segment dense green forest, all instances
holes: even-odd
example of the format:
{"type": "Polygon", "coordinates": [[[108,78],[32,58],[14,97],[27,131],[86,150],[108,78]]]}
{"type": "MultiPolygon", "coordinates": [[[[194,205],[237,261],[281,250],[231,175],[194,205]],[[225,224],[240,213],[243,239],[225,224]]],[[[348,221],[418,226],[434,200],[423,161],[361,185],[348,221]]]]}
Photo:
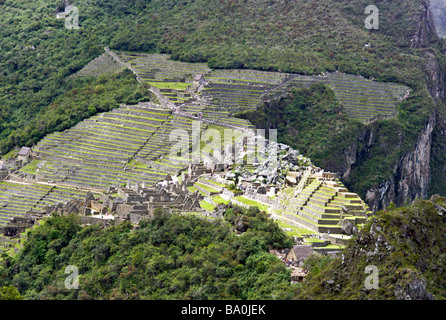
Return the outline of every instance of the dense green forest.
{"type": "Polygon", "coordinates": [[[299,299],[323,300],[332,299],[442,299],[446,298],[444,268],[446,261],[445,249],[446,221],[438,206],[445,208],[446,198],[440,198],[430,201],[420,201],[410,206],[398,208],[392,205],[388,210],[378,212],[350,242],[338,257],[312,255],[304,262],[304,268],[310,272],[303,283],[290,284],[290,272],[278,258],[267,251],[272,248],[291,247],[292,242],[276,224],[257,208],[227,207],[224,218],[211,221],[191,215],[177,215],[158,210],[152,218],[141,221],[136,230],[128,221],[106,229],[97,225],[80,228],[78,216],[52,216],[41,226],[31,231],[20,253],[14,257],[4,256],[0,268],[0,299],[114,299],[118,300],[153,299],[210,300],[233,299],[278,300],[299,299]],[[79,288],[75,290],[65,288],[66,266],[77,266],[79,274],[79,288]],[[366,266],[374,266],[378,269],[376,287],[368,288],[366,266]],[[246,231],[238,236],[235,231],[241,223],[246,231]]]}
{"type": "Polygon", "coordinates": [[[159,210],[149,219],[141,221],[136,230],[128,221],[106,229],[98,225],[81,228],[78,216],[54,216],[30,233],[20,253],[14,258],[4,257],[0,272],[0,287],[14,286],[25,299],[232,299],[291,299],[295,294],[296,285],[290,284],[290,272],[277,257],[269,253],[269,249],[290,247],[293,241],[277,224],[257,208],[228,207],[225,212],[224,219],[210,221],[191,215],[172,214],[159,210]],[[79,290],[65,289],[65,268],[70,265],[77,266],[79,273],[79,290]],[[246,231],[239,235],[234,231],[241,223],[246,231]]]}

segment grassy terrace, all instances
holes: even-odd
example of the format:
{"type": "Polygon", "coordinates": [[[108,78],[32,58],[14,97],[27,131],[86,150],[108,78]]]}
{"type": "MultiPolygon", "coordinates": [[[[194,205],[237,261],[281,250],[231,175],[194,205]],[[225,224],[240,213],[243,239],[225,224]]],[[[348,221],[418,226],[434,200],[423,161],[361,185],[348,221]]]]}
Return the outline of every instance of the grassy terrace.
{"type": "Polygon", "coordinates": [[[210,81],[214,84],[223,84],[227,85],[231,80],[241,84],[246,83],[248,83],[256,85],[264,85],[271,84],[271,82],[263,81],[257,81],[246,79],[238,79],[227,77],[219,77],[209,76],[205,78],[210,81]]]}
{"type": "Polygon", "coordinates": [[[202,91],[207,93],[212,92],[222,92],[231,94],[252,95],[258,95],[264,93],[266,89],[262,87],[262,88],[255,86],[251,86],[231,85],[225,84],[221,85],[213,83],[209,86],[204,88],[202,91]]]}
{"type": "Polygon", "coordinates": [[[215,203],[220,204],[228,204],[229,202],[229,200],[224,199],[219,195],[215,195],[217,196],[213,196],[212,199],[215,203]]]}
{"type": "Polygon", "coordinates": [[[285,229],[291,229],[291,231],[286,231],[287,234],[291,236],[301,237],[305,235],[314,234],[314,231],[311,231],[311,230],[293,225],[286,222],[286,219],[282,219],[284,220],[277,220],[278,225],[282,228],[285,229]]]}
{"type": "MultiPolygon", "coordinates": [[[[149,115],[152,117],[160,117],[167,118],[171,116],[171,113],[163,113],[159,111],[150,111],[146,109],[139,109],[126,107],[126,108],[119,109],[126,112],[129,112],[129,114],[142,114],[149,115]]],[[[113,110],[116,111],[117,109],[113,110]]]]}
{"type": "Polygon", "coordinates": [[[181,91],[185,91],[191,84],[182,82],[148,82],[150,81],[146,82],[150,85],[159,89],[169,89],[181,91]]]}
{"type": "Polygon", "coordinates": [[[170,80],[183,78],[195,75],[196,74],[204,74],[210,71],[207,65],[203,63],[194,63],[194,64],[170,60],[170,56],[163,54],[136,54],[121,52],[115,53],[124,61],[128,63],[145,79],[153,81],[166,80],[166,82],[170,80]]]}
{"type": "Polygon", "coordinates": [[[195,188],[200,189],[200,188],[205,190],[211,193],[219,193],[220,191],[211,187],[210,187],[207,185],[200,183],[195,183],[194,186],[195,188]]]}
{"type": "Polygon", "coordinates": [[[136,141],[144,141],[146,136],[141,136],[141,133],[137,132],[129,132],[129,130],[125,130],[118,127],[110,128],[105,127],[101,126],[94,126],[88,122],[84,122],[79,124],[71,129],[66,133],[64,132],[62,136],[70,136],[70,134],[76,134],[84,138],[88,138],[92,136],[100,137],[100,140],[106,140],[110,139],[119,141],[125,143],[136,141]]]}
{"type": "Polygon", "coordinates": [[[8,182],[1,182],[0,185],[0,211],[0,224],[5,224],[12,216],[21,216],[31,209],[42,209],[48,205],[58,203],[64,203],[76,198],[81,198],[85,196],[86,192],[78,189],[58,186],[58,187],[39,184],[23,184],[8,182]]]}
{"type": "MultiPolygon", "coordinates": [[[[132,121],[140,120],[144,120],[160,124],[165,121],[165,119],[146,117],[142,116],[138,116],[130,114],[116,113],[111,113],[109,114],[104,114],[104,118],[110,119],[121,120],[134,120],[132,121]],[[127,118],[131,118],[132,119],[127,119],[127,118]]],[[[143,122],[142,121],[143,124],[148,125],[147,123],[143,122]]]]}
{"type": "Polygon", "coordinates": [[[53,187],[44,185],[34,184],[29,185],[9,182],[0,182],[0,224],[5,224],[12,216],[22,216],[26,214],[26,212],[34,208],[40,208],[44,206],[43,204],[38,204],[39,200],[46,196],[50,192],[53,187]]]}
{"type": "Polygon", "coordinates": [[[213,212],[215,208],[216,207],[211,204],[203,200],[204,201],[200,201],[200,204],[201,208],[206,210],[210,212],[213,212]]]}
{"type": "Polygon", "coordinates": [[[123,150],[133,150],[139,148],[134,143],[143,143],[145,139],[138,137],[139,138],[133,137],[129,138],[124,137],[121,135],[117,136],[107,135],[102,135],[92,130],[72,130],[71,133],[68,133],[62,136],[58,135],[57,136],[53,135],[48,136],[43,140],[42,144],[51,145],[55,145],[61,142],[77,141],[81,138],[86,144],[94,146],[101,146],[105,148],[104,144],[108,144],[113,143],[113,145],[123,150]]]}
{"type": "Polygon", "coordinates": [[[72,74],[71,78],[85,77],[89,77],[91,76],[96,77],[100,75],[105,75],[120,71],[124,69],[124,67],[117,63],[111,56],[105,53],[100,56],[96,58],[91,61],[83,68],[73,75],[72,74]]]}
{"type": "Polygon", "coordinates": [[[225,184],[219,183],[212,180],[202,178],[198,180],[201,181],[202,181],[208,184],[215,185],[216,187],[225,188],[226,186],[225,184]]]}
{"type": "Polygon", "coordinates": [[[239,81],[243,80],[249,82],[253,82],[274,83],[278,84],[284,81],[286,75],[281,73],[273,72],[268,72],[252,70],[212,70],[206,77],[210,79],[227,80],[235,80],[239,81]]]}
{"type": "Polygon", "coordinates": [[[255,206],[264,211],[269,212],[269,206],[260,202],[246,198],[243,196],[237,196],[239,197],[235,197],[234,199],[247,206],[255,206]]]}
{"type": "Polygon", "coordinates": [[[329,83],[335,92],[339,100],[342,104],[344,108],[351,117],[363,120],[367,120],[375,116],[384,115],[392,115],[396,108],[398,102],[398,98],[404,95],[408,89],[407,87],[390,83],[381,83],[350,75],[334,74],[330,74],[329,79],[329,83]]]}
{"type": "MultiPolygon", "coordinates": [[[[331,73],[326,77],[304,76],[298,76],[288,83],[286,87],[300,86],[309,87],[312,83],[319,82],[324,83],[332,88],[345,111],[351,118],[363,121],[367,121],[376,116],[390,116],[394,114],[398,101],[407,91],[409,87],[392,83],[384,83],[376,82],[359,76],[331,73]]],[[[269,95],[280,94],[285,93],[285,88],[283,87],[269,93],[269,95]]]]}
{"type": "MultiPolygon", "coordinates": [[[[168,121],[172,120],[171,114],[149,109],[122,107],[111,112],[85,120],[72,129],[45,137],[36,148],[43,160],[50,160],[51,168],[44,168],[38,172],[45,179],[56,181],[61,181],[61,177],[66,177],[64,182],[73,185],[88,186],[102,188],[120,181],[122,185],[129,179],[137,181],[144,181],[150,185],[165,177],[166,173],[174,173],[188,164],[187,159],[176,158],[181,164],[175,163],[167,157],[171,149],[166,144],[169,138],[169,130],[174,126],[168,121]],[[133,157],[146,151],[146,155],[157,154],[165,158],[155,162],[152,168],[133,157]],[[71,163],[70,160],[77,160],[71,166],[71,172],[68,172],[70,167],[64,169],[64,162],[71,163]],[[141,128],[154,128],[150,131],[141,128]],[[142,133],[147,132],[151,134],[142,133]]],[[[185,127],[190,125],[190,120],[179,118],[174,127],[185,127]]],[[[36,171],[35,163],[23,170],[36,171]]]]}
{"type": "Polygon", "coordinates": [[[149,132],[153,133],[156,129],[158,126],[150,123],[132,120],[126,119],[121,119],[119,116],[115,117],[112,114],[104,116],[102,119],[95,119],[93,120],[98,120],[98,124],[100,125],[104,124],[116,126],[123,127],[131,128],[133,130],[149,132]],[[131,126],[134,125],[139,125],[143,127],[147,127],[144,129],[137,127],[131,126]]]}
{"type": "Polygon", "coordinates": [[[204,196],[207,196],[204,192],[198,189],[193,186],[190,186],[186,188],[192,193],[195,193],[197,191],[204,196]]]}
{"type": "Polygon", "coordinates": [[[356,194],[347,192],[343,185],[339,183],[326,185],[315,179],[295,198],[293,197],[291,192],[285,193],[289,190],[284,190],[283,194],[289,197],[287,200],[282,200],[282,204],[286,207],[282,211],[276,212],[291,224],[296,223],[316,232],[325,232],[329,229],[331,234],[336,234],[341,231],[339,223],[342,214],[343,219],[349,219],[355,224],[360,226],[365,219],[367,208],[364,203],[356,194]],[[350,209],[350,214],[342,213],[341,206],[345,206],[350,209]]]}

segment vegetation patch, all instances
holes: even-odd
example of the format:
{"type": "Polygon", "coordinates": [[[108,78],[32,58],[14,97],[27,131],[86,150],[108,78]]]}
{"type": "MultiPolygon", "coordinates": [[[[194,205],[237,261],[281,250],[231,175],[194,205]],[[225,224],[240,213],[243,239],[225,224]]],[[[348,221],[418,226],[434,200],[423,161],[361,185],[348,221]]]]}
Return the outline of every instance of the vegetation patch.
{"type": "Polygon", "coordinates": [[[138,229],[134,231],[129,221],[106,229],[94,225],[84,228],[79,226],[79,217],[74,216],[62,217],[55,215],[43,225],[30,232],[22,250],[16,257],[4,256],[8,263],[3,262],[0,271],[0,287],[12,285],[27,299],[186,299],[281,299],[292,299],[297,286],[290,283],[290,272],[278,258],[267,252],[272,248],[281,248],[290,246],[292,242],[277,225],[256,209],[235,208],[228,211],[224,219],[210,221],[191,215],[176,215],[157,210],[153,218],[141,221],[138,229]],[[82,276],[79,290],[64,289],[65,269],[66,265],[77,265],[82,276]],[[238,236],[232,231],[235,223],[240,220],[245,222],[245,232],[238,236]]]}

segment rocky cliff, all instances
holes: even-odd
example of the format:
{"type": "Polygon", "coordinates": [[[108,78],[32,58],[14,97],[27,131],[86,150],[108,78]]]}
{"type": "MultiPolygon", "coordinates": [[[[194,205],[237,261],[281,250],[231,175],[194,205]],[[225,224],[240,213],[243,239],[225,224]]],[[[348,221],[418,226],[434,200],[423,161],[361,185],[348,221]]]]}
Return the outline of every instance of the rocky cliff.
{"type": "MultiPolygon", "coordinates": [[[[392,202],[399,206],[419,198],[426,198],[434,193],[445,194],[446,190],[446,108],[445,81],[446,69],[445,42],[438,37],[429,0],[420,0],[406,19],[412,23],[398,28],[400,34],[394,37],[394,43],[401,51],[398,58],[407,57],[407,61],[401,65],[410,70],[403,77],[397,78],[388,77],[393,81],[404,82],[413,89],[408,99],[398,106],[398,117],[384,121],[376,121],[368,125],[351,123],[343,117],[346,113],[324,94],[324,105],[329,107],[317,109],[318,103],[312,103],[320,98],[306,99],[313,94],[304,91],[298,98],[295,93],[267,101],[252,114],[245,116],[259,128],[278,128],[280,134],[288,141],[282,141],[300,150],[317,165],[328,171],[339,173],[343,183],[351,190],[361,195],[368,203],[372,210],[377,211],[385,208],[392,202]],[[305,131],[305,125],[311,126],[311,134],[305,131]]],[[[381,31],[392,37],[392,31],[388,28],[381,31]]],[[[389,6],[387,12],[392,11],[389,6]]]]}
{"type": "Polygon", "coordinates": [[[446,217],[445,198],[437,197],[432,197],[430,201],[423,200],[406,207],[394,208],[381,212],[363,228],[343,252],[342,256],[336,259],[319,273],[313,271],[307,276],[305,285],[298,299],[334,299],[385,300],[389,299],[402,300],[421,300],[444,299],[445,295],[444,258],[446,217]]]}
{"type": "MultiPolygon", "coordinates": [[[[391,178],[377,186],[373,186],[366,193],[366,199],[371,209],[375,211],[385,208],[392,202],[399,205],[412,201],[417,198],[425,198],[431,193],[432,181],[432,166],[445,166],[437,160],[434,165],[432,159],[442,159],[441,154],[445,152],[444,143],[446,138],[444,134],[446,123],[441,115],[445,110],[445,81],[446,69],[444,64],[445,58],[441,50],[437,50],[432,44],[440,41],[437,35],[434,21],[430,6],[430,0],[423,1],[423,7],[417,28],[417,32],[410,38],[410,47],[424,50],[426,87],[436,104],[435,112],[429,116],[419,137],[412,150],[401,155],[394,165],[391,178]],[[436,141],[433,145],[434,132],[438,133],[435,137],[436,141]]],[[[346,168],[339,173],[343,173],[343,179],[348,179],[353,166],[362,158],[368,155],[369,151],[376,139],[373,128],[365,128],[358,140],[347,149],[345,153],[346,168]],[[358,145],[363,146],[358,149],[358,145]]],[[[446,170],[435,168],[435,172],[441,175],[435,177],[435,184],[446,178],[446,170]]],[[[400,138],[395,148],[401,148],[403,142],[400,138]]],[[[435,192],[440,192],[438,185],[434,186],[435,192]]]]}
{"type": "MultiPolygon", "coordinates": [[[[392,178],[383,183],[368,190],[366,194],[366,200],[372,210],[375,211],[385,208],[392,202],[400,205],[406,202],[416,199],[423,199],[427,198],[431,179],[430,171],[432,142],[432,134],[435,124],[435,115],[431,115],[412,152],[410,152],[402,156],[393,167],[392,178]]],[[[399,149],[402,146],[394,146],[399,149]]]]}

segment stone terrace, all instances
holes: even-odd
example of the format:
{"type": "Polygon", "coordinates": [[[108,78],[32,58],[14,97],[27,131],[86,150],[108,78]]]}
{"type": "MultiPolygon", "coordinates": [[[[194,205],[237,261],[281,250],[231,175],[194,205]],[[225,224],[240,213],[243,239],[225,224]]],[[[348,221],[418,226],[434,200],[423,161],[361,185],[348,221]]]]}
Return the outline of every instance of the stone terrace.
{"type": "MultiPolygon", "coordinates": [[[[323,83],[331,87],[334,91],[345,112],[350,118],[357,119],[363,122],[367,122],[379,117],[393,117],[396,113],[396,106],[404,97],[408,92],[409,88],[405,86],[392,83],[383,83],[370,80],[359,76],[336,73],[328,73],[324,76],[299,76],[290,81],[289,86],[297,86],[308,87],[315,83],[323,83]]],[[[275,94],[283,94],[283,89],[279,88],[275,94]]]]}
{"type": "Polygon", "coordinates": [[[31,183],[27,184],[8,181],[6,182],[0,182],[0,225],[5,225],[13,216],[25,216],[26,213],[31,210],[42,210],[48,205],[59,203],[64,203],[79,198],[85,197],[87,191],[74,188],[36,183],[31,183]]]}
{"type": "Polygon", "coordinates": [[[357,76],[342,74],[332,73],[328,75],[329,84],[335,92],[338,99],[341,103],[345,111],[350,117],[364,121],[371,120],[376,117],[390,117],[396,115],[396,106],[408,91],[408,87],[391,83],[383,83],[377,82],[357,76]]]}
{"type": "Polygon", "coordinates": [[[120,71],[124,69],[124,67],[118,63],[117,63],[109,54],[105,53],[91,61],[83,68],[68,78],[91,77],[96,77],[100,75],[108,75],[120,71]]]}
{"type": "Polygon", "coordinates": [[[233,113],[246,110],[255,109],[258,105],[262,103],[261,97],[271,86],[266,85],[256,86],[249,84],[238,84],[236,85],[232,84],[212,83],[202,91],[203,95],[209,98],[211,102],[209,106],[205,110],[205,115],[209,117],[219,117],[223,114],[233,113]]]}
{"type": "MultiPolygon", "coordinates": [[[[161,127],[145,145],[135,157],[139,161],[153,167],[156,171],[165,173],[164,175],[173,171],[177,172],[190,164],[192,160],[192,155],[189,148],[192,144],[192,137],[193,119],[175,113],[172,118],[161,127]],[[169,138],[173,130],[178,130],[182,130],[182,134],[178,131],[178,139],[181,135],[188,144],[187,146],[188,152],[181,157],[172,155],[170,155],[172,149],[174,145],[178,144],[178,140],[169,138]]],[[[207,124],[201,121],[200,126],[200,131],[201,133],[206,129],[207,124]]]]}
{"type": "Polygon", "coordinates": [[[207,65],[203,63],[188,63],[170,60],[170,55],[164,54],[146,54],[130,53],[116,52],[119,58],[126,63],[130,64],[143,80],[149,82],[184,82],[184,79],[192,77],[197,74],[204,74],[210,71],[207,65]]]}
{"type": "Polygon", "coordinates": [[[43,181],[50,180],[54,182],[83,187],[92,187],[100,190],[117,183],[123,185],[129,180],[136,180],[150,185],[164,178],[166,173],[140,165],[135,161],[135,157],[142,149],[147,148],[146,144],[151,143],[151,139],[161,127],[171,119],[170,111],[137,106],[126,106],[85,120],[69,130],[49,135],[39,142],[34,149],[39,157],[47,162],[39,171],[38,178],[43,181]]]}
{"type": "MultiPolygon", "coordinates": [[[[274,98],[286,93],[287,88],[295,86],[309,87],[312,83],[321,82],[330,86],[334,91],[346,114],[352,118],[365,122],[369,122],[375,119],[396,116],[396,105],[407,95],[409,87],[391,83],[382,83],[366,79],[360,76],[337,73],[328,73],[318,76],[308,76],[251,70],[212,70],[204,63],[188,63],[170,60],[171,55],[115,52],[116,56],[135,71],[141,80],[147,83],[160,92],[172,105],[183,106],[184,111],[190,113],[201,113],[206,117],[212,119],[225,118],[235,112],[254,109],[264,100],[274,98]],[[193,77],[198,74],[202,74],[208,84],[202,91],[205,102],[197,103],[190,91],[193,83],[193,77]]],[[[72,77],[85,76],[96,76],[122,70],[125,66],[115,61],[110,54],[105,53],[99,57],[95,59],[72,77]]]]}
{"type": "Polygon", "coordinates": [[[7,221],[14,216],[23,216],[30,210],[36,207],[38,201],[39,201],[49,193],[52,187],[48,186],[33,184],[32,185],[10,182],[0,182],[0,224],[6,224],[7,221]]]}
{"type": "Polygon", "coordinates": [[[337,73],[328,73],[317,76],[309,76],[252,70],[212,70],[202,63],[193,64],[169,60],[170,55],[129,53],[117,53],[120,59],[130,65],[144,81],[160,89],[165,97],[173,104],[182,105],[185,112],[194,113],[202,113],[206,118],[213,119],[226,118],[236,112],[254,109],[266,99],[272,99],[286,93],[288,87],[299,86],[309,87],[313,83],[325,83],[333,89],[346,114],[350,117],[364,122],[368,122],[378,118],[393,117],[396,113],[396,106],[408,92],[408,87],[391,83],[382,83],[367,79],[360,76],[337,73]],[[197,74],[203,74],[207,84],[201,92],[204,100],[199,103],[187,92],[192,82],[192,77],[197,74]]]}
{"type": "Polygon", "coordinates": [[[353,226],[357,226],[365,222],[370,211],[365,203],[357,194],[351,193],[336,179],[329,174],[321,175],[316,175],[310,176],[301,192],[293,195],[294,189],[290,188],[282,190],[278,197],[278,210],[283,220],[289,223],[304,227],[319,233],[341,234],[343,220],[349,221],[353,226]]]}

